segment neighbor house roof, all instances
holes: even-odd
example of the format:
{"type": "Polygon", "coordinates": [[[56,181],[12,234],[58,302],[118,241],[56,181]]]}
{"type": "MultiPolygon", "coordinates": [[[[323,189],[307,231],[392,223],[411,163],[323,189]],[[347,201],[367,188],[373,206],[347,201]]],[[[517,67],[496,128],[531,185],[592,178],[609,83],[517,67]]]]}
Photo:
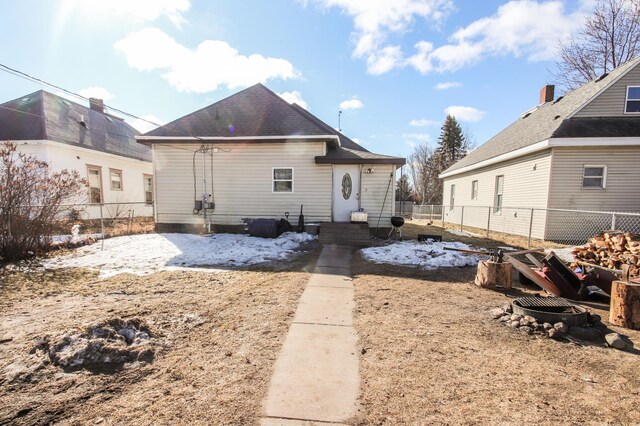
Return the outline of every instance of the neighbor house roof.
{"type": "Polygon", "coordinates": [[[405,159],[371,153],[340,132],[334,129],[297,104],[290,104],[262,84],[257,84],[237,93],[149,132],[137,138],[142,143],[174,142],[198,140],[205,142],[218,142],[231,143],[252,141],[325,140],[329,148],[326,156],[316,156],[316,163],[375,163],[404,164],[405,159]]]}
{"type": "Polygon", "coordinates": [[[149,148],[136,143],[135,136],[140,133],[122,119],[84,106],[48,92],[40,90],[0,105],[0,140],[48,140],[116,155],[151,162],[151,152],[149,148]]]}
{"type": "Polygon", "coordinates": [[[617,137],[640,136],[640,120],[636,117],[613,117],[583,118],[571,117],[587,103],[636,66],[640,62],[639,57],[617,68],[603,78],[596,79],[550,102],[542,104],[523,114],[519,118],[506,128],[443,172],[442,176],[463,168],[469,169],[471,166],[552,138],[605,137],[617,137]]]}

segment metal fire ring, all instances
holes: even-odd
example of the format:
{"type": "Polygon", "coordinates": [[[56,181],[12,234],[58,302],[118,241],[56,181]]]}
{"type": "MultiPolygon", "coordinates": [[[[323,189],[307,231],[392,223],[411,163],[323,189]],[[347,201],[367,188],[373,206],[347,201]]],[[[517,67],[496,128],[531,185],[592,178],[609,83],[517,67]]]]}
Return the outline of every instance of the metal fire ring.
{"type": "Polygon", "coordinates": [[[577,326],[581,327],[587,325],[587,310],[574,304],[563,298],[551,297],[523,297],[514,300],[512,304],[513,312],[520,315],[528,315],[534,317],[540,322],[545,322],[552,323],[563,322],[570,326],[577,326]]]}

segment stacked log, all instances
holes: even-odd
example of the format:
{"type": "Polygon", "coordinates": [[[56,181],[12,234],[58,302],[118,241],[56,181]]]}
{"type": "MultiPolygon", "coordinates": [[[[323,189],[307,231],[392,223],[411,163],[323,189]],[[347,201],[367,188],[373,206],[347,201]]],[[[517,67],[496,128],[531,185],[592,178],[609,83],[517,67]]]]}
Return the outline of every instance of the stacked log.
{"type": "MultiPolygon", "coordinates": [[[[621,269],[624,264],[629,265],[631,278],[640,276],[640,235],[626,232],[616,231],[606,231],[592,238],[584,246],[576,247],[572,253],[575,260],[600,265],[612,269],[621,269]]],[[[578,266],[575,263],[573,267],[578,266]]]]}

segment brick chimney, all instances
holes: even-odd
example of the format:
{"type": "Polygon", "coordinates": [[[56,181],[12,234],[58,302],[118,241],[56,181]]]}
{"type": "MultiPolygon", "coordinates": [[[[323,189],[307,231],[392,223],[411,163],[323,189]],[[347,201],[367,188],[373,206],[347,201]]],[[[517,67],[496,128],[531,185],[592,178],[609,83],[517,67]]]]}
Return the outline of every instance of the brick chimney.
{"type": "Polygon", "coordinates": [[[543,104],[547,102],[552,102],[554,99],[554,94],[555,86],[553,85],[545,85],[540,91],[540,104],[543,104]]]}
{"type": "Polygon", "coordinates": [[[94,98],[89,98],[90,104],[90,109],[102,113],[104,113],[104,102],[102,99],[94,98]]]}

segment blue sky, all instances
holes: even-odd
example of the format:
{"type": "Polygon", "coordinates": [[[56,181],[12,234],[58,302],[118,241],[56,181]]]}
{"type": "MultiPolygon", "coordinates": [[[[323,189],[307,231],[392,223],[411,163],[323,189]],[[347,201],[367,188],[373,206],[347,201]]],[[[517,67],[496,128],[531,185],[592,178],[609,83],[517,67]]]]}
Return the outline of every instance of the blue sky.
{"type": "MultiPolygon", "coordinates": [[[[341,124],[343,132],[374,152],[407,157],[418,143],[436,144],[445,113],[452,112],[480,145],[526,110],[537,104],[541,86],[555,83],[549,71],[554,69],[557,42],[573,34],[593,8],[593,0],[550,1],[444,0],[251,0],[220,1],[188,0],[20,0],[0,0],[0,63],[86,96],[103,97],[108,105],[164,124],[260,81],[287,99],[297,101],[330,125],[338,127],[338,111],[342,109],[341,124]]],[[[0,102],[5,102],[44,87],[0,71],[0,102]]]]}

